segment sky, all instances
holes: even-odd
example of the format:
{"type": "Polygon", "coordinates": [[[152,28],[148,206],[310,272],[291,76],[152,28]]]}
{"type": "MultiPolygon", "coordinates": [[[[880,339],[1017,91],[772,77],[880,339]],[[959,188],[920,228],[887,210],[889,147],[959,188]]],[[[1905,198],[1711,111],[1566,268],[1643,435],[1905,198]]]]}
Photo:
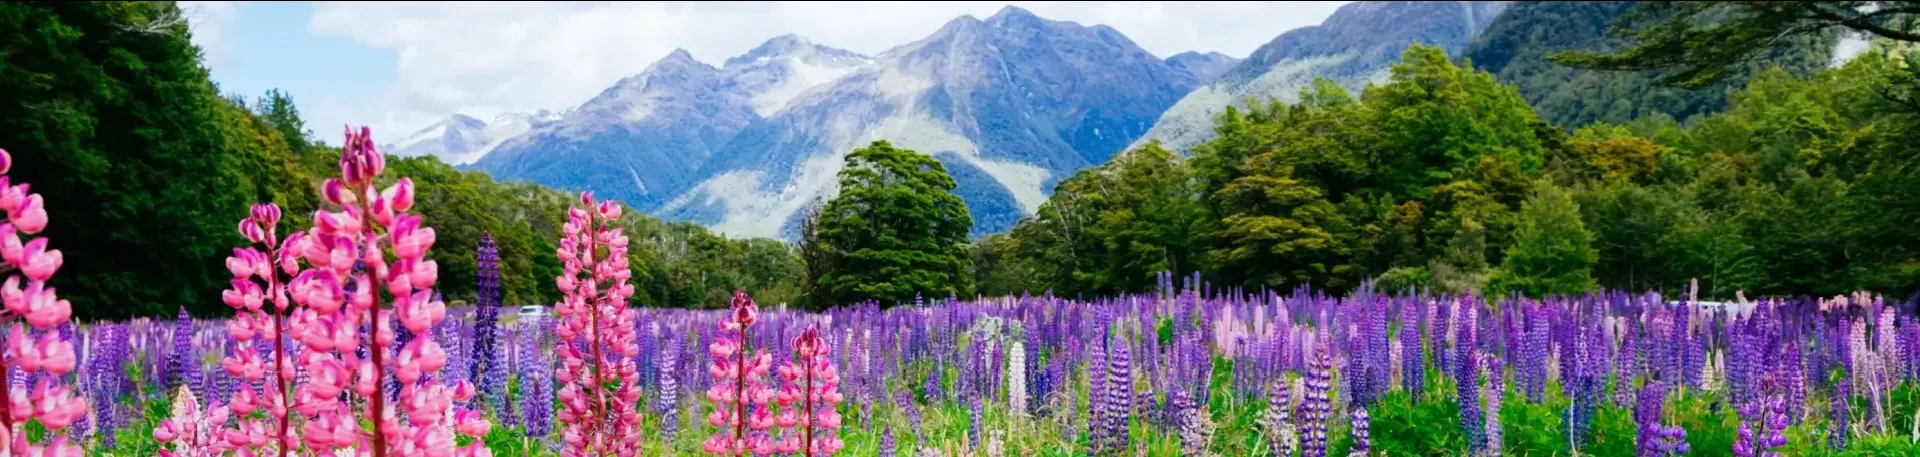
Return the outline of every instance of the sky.
{"type": "Polygon", "coordinates": [[[205,62],[223,93],[256,97],[274,88],[291,94],[313,130],[330,141],[345,124],[372,126],[377,138],[397,139],[457,112],[486,120],[505,112],[560,111],[576,105],[681,47],[697,59],[717,66],[775,36],[793,33],[820,44],[871,55],[924,38],[952,19],[968,14],[982,19],[1011,4],[1046,18],[1114,27],[1148,51],[1164,58],[1185,51],[1218,52],[1241,58],[1285,31],[1321,22],[1344,2],[708,2],[252,2],[183,2],[205,62]]]}

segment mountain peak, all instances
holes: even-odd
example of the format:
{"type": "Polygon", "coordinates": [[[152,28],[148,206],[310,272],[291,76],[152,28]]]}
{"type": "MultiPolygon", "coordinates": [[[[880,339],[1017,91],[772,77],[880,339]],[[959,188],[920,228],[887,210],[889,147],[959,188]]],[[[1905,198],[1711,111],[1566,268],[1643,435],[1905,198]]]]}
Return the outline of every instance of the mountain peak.
{"type": "Polygon", "coordinates": [[[1013,5],[1007,5],[986,20],[990,21],[1015,19],[1038,18],[1038,16],[1027,10],[1013,5]]]}
{"type": "Polygon", "coordinates": [[[696,60],[686,49],[676,48],[666,56],[650,65],[644,70],[643,74],[670,72],[679,72],[703,70],[708,71],[716,71],[714,67],[703,62],[696,60]]]}

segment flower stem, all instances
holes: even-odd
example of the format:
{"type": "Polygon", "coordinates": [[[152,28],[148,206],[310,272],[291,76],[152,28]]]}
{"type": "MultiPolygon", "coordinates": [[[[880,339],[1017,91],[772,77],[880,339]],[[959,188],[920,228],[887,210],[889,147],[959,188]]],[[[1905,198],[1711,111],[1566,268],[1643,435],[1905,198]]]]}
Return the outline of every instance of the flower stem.
{"type": "MultiPolygon", "coordinates": [[[[379,291],[370,289],[368,293],[371,299],[369,328],[371,332],[368,339],[373,373],[373,381],[377,385],[384,379],[383,352],[379,336],[380,308],[379,291]]],[[[386,457],[387,453],[385,434],[382,428],[384,424],[384,400],[386,395],[376,392],[371,398],[368,418],[373,425],[372,444],[372,457],[386,457]]],[[[371,221],[362,222],[362,241],[378,236],[371,221]]],[[[375,287],[376,280],[370,279],[386,274],[382,272],[369,272],[369,284],[362,284],[357,287],[375,287]]],[[[360,214],[369,215],[374,214],[363,199],[360,205],[360,214]]],[[[368,255],[383,255],[378,252],[368,253],[362,248],[358,260],[364,264],[368,255]]]]}

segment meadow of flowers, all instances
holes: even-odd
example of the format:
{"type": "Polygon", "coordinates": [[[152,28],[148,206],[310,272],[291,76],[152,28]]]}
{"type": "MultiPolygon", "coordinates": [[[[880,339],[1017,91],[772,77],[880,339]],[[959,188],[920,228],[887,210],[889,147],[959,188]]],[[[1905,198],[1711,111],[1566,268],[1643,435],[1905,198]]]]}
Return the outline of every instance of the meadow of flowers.
{"type": "Polygon", "coordinates": [[[499,253],[485,241],[477,252],[434,252],[432,223],[410,213],[415,189],[405,177],[376,187],[383,160],[364,131],[349,133],[339,175],[327,181],[312,227],[277,234],[283,209],[267,202],[235,215],[248,244],[232,251],[228,318],[69,323],[70,307],[45,285],[63,261],[44,236],[22,241],[47,225],[40,199],[23,184],[0,181],[0,252],[5,262],[5,368],[0,373],[11,400],[0,404],[0,456],[357,456],[1002,455],[1304,455],[1913,455],[1920,430],[1920,328],[1911,309],[1867,294],[1826,299],[1764,299],[1723,307],[1620,291],[1542,300],[1409,293],[1221,290],[1165,274],[1152,293],[1081,301],[1041,295],[961,301],[949,298],[886,307],[864,302],[813,314],[759,306],[743,291],[722,311],[626,307],[633,290],[617,204],[583,195],[570,212],[556,256],[564,267],[549,317],[522,317],[499,304],[499,253]],[[432,286],[452,280],[479,282],[480,303],[449,308],[432,286]],[[439,278],[433,256],[476,255],[478,278],[439,278]]]}

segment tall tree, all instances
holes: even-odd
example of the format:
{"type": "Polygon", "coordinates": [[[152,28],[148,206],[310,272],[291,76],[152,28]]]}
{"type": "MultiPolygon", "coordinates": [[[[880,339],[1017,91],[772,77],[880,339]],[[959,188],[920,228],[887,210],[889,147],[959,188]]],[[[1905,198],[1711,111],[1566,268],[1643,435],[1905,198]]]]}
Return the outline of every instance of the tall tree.
{"type": "Polygon", "coordinates": [[[831,271],[819,281],[834,304],[873,299],[887,305],[911,301],[916,293],[936,296],[971,294],[965,240],[971,221],[964,202],[950,191],[957,185],[939,161],[911,150],[896,148],[882,139],[848,154],[845,167],[839,174],[840,194],[829,201],[822,211],[818,228],[819,236],[831,253],[831,271]]]}
{"type": "Polygon", "coordinates": [[[1569,191],[1544,183],[1536,187],[1535,194],[1522,205],[1513,247],[1507,250],[1506,257],[1487,287],[1496,292],[1518,292],[1534,297],[1585,292],[1595,286],[1591,271],[1598,257],[1593,248],[1593,234],[1585,228],[1580,216],[1580,209],[1569,191]]]}
{"type": "Polygon", "coordinates": [[[250,203],[281,191],[273,181],[270,152],[257,147],[268,137],[227,115],[243,112],[216,93],[188,35],[188,26],[175,2],[57,2],[0,4],[0,116],[0,144],[15,157],[14,176],[44,196],[52,222],[46,233],[58,240],[68,262],[54,283],[62,289],[86,292],[68,295],[81,319],[167,314],[180,305],[209,312],[219,304],[210,298],[231,279],[220,261],[242,240],[233,228],[250,203]]]}

